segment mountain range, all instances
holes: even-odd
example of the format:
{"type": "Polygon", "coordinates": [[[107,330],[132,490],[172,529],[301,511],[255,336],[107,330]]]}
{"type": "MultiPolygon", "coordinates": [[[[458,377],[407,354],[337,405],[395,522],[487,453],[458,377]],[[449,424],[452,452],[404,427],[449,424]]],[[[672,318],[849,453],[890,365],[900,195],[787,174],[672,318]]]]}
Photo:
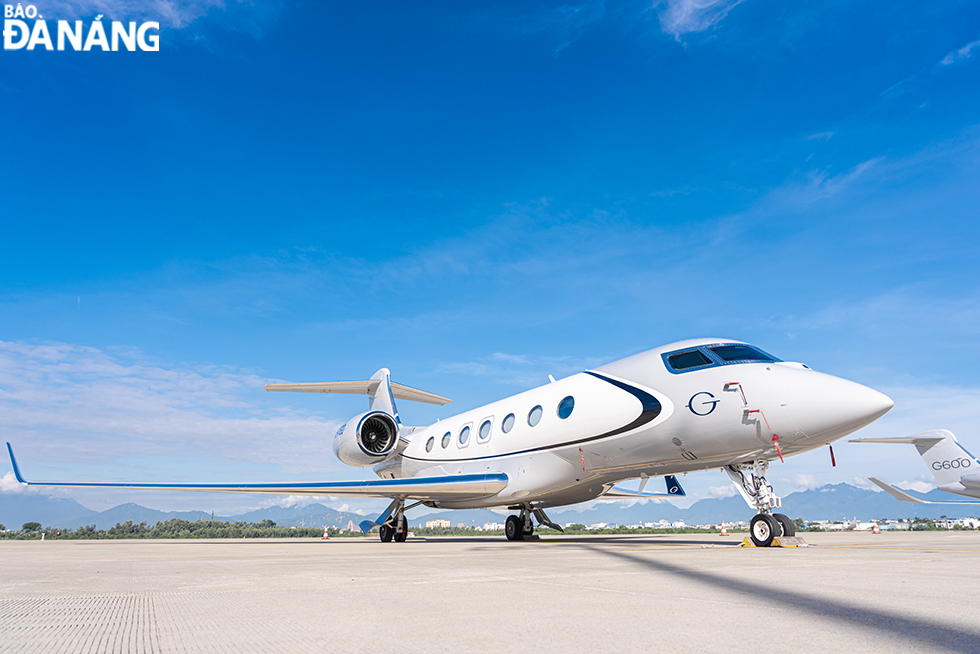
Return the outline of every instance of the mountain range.
{"type": "MultiPolygon", "coordinates": [[[[808,520],[832,520],[857,519],[968,517],[980,515],[980,506],[924,505],[898,502],[884,493],[877,493],[842,483],[789,494],[783,498],[783,512],[793,518],[808,520]]],[[[199,511],[160,511],[129,502],[98,513],[72,500],[38,494],[0,494],[0,522],[10,530],[32,521],[48,526],[71,528],[92,525],[104,530],[124,521],[153,523],[173,519],[182,519],[190,521],[211,519],[211,514],[199,511]]],[[[600,502],[583,509],[573,507],[549,510],[549,516],[557,523],[608,524],[633,524],[666,520],[673,522],[683,520],[687,525],[740,521],[747,521],[754,514],[739,496],[721,499],[703,499],[682,510],[667,502],[600,502]]],[[[215,520],[254,522],[269,519],[282,526],[313,527],[333,526],[342,528],[352,521],[355,525],[365,518],[360,514],[339,511],[320,504],[284,507],[275,506],[230,516],[215,516],[215,520]]],[[[448,519],[454,526],[464,522],[470,526],[504,522],[504,514],[486,510],[440,511],[420,512],[416,510],[407,514],[414,525],[438,518],[448,519]]],[[[955,501],[955,497],[934,489],[921,497],[934,501],[955,501]]]]}

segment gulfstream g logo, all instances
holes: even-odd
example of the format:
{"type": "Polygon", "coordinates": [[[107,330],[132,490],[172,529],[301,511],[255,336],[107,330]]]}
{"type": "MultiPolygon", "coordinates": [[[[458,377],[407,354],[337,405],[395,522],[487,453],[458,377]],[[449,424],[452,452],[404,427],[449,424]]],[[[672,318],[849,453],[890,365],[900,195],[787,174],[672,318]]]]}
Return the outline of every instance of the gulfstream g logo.
{"type": "Polygon", "coordinates": [[[134,51],[138,48],[144,51],[159,51],[159,23],[154,21],[143,22],[138,27],[136,22],[107,21],[103,23],[101,14],[86,27],[81,20],[70,21],[62,20],[53,21],[50,30],[48,23],[34,5],[8,5],[4,4],[3,50],[38,49],[65,51],[66,42],[72,51],[90,51],[94,49],[105,51],[119,51],[121,45],[123,50],[134,51]],[[28,25],[28,20],[33,21],[33,25],[28,25]]]}

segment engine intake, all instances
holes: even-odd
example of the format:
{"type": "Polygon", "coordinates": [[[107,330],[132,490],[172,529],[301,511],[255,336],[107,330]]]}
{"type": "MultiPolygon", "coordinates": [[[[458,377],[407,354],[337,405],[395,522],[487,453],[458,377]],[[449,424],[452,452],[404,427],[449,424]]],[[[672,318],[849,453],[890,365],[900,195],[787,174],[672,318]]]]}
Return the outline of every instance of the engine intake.
{"type": "Polygon", "coordinates": [[[366,417],[362,422],[357,434],[358,442],[366,453],[383,456],[389,453],[395,444],[397,431],[395,426],[389,418],[383,414],[377,414],[366,417]]]}
{"type": "Polygon", "coordinates": [[[335,437],[333,446],[338,459],[349,465],[363,467],[374,465],[381,462],[395,451],[398,440],[398,427],[394,418],[383,411],[372,411],[354,417],[339,430],[335,437]]]}

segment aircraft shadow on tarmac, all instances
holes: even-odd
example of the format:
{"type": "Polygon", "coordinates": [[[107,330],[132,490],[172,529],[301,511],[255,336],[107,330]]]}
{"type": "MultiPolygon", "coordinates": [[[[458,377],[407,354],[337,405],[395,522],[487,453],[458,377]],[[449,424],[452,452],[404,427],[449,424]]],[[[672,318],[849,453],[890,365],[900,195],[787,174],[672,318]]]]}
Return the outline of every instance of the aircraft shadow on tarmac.
{"type": "Polygon", "coordinates": [[[954,652],[975,653],[980,637],[980,633],[938,624],[913,615],[904,615],[881,610],[871,609],[842,601],[835,601],[796,591],[785,590],[741,579],[735,579],[707,571],[682,566],[625,552],[594,547],[587,543],[581,543],[583,548],[662,573],[672,574],[743,597],[747,592],[754,597],[785,607],[792,607],[806,613],[822,615],[834,621],[850,623],[861,628],[890,633],[896,636],[917,641],[929,649],[943,649],[954,652]]]}

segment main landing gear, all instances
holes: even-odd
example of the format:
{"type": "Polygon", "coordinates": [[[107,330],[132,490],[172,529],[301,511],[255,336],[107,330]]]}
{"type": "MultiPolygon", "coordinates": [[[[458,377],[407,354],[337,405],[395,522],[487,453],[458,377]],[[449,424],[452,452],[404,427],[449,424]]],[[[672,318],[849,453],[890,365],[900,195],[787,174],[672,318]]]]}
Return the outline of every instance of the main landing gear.
{"type": "Polygon", "coordinates": [[[537,518],[538,524],[550,527],[562,533],[563,529],[548,518],[543,509],[535,509],[528,505],[517,506],[509,507],[510,510],[520,510],[520,515],[509,515],[505,524],[505,534],[507,539],[512,541],[529,539],[533,537],[534,524],[531,518],[532,515],[537,518]]]}
{"type": "Polygon", "coordinates": [[[408,534],[409,526],[409,522],[404,513],[405,512],[404,501],[394,504],[388,518],[380,525],[379,530],[380,540],[383,542],[405,542],[408,534]]]}
{"type": "Polygon", "coordinates": [[[750,522],[750,535],[754,544],[759,547],[769,547],[776,537],[795,537],[795,526],[788,516],[780,513],[772,513],[773,509],[781,507],[781,498],[777,497],[765,477],[769,464],[768,460],[760,460],[750,463],[729,465],[725,469],[747,502],[759,512],[750,522]]]}
{"type": "Polygon", "coordinates": [[[382,542],[405,542],[408,532],[408,519],[402,514],[399,519],[393,520],[393,525],[385,524],[381,525],[379,529],[380,538],[382,542]]]}

